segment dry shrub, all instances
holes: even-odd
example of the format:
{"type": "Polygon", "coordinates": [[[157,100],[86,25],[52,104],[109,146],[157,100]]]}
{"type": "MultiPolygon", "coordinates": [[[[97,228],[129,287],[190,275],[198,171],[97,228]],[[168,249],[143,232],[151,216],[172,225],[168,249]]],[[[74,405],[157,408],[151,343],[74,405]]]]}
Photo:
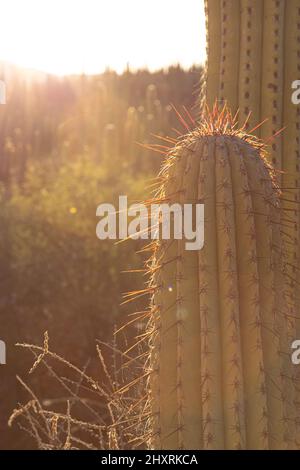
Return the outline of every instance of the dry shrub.
{"type": "Polygon", "coordinates": [[[88,364],[81,370],[73,364],[50,350],[47,331],[44,335],[44,343],[42,347],[30,344],[17,344],[18,347],[24,348],[32,353],[35,360],[29,372],[37,374],[40,367],[45,367],[52,378],[59,387],[57,391],[57,398],[38,398],[28,384],[18,376],[18,380],[27,392],[29,398],[26,403],[20,404],[13,412],[9,420],[9,426],[17,424],[21,429],[28,433],[39,450],[104,449],[123,449],[144,448],[147,437],[146,426],[149,407],[144,389],[144,380],[145,374],[141,373],[143,354],[137,354],[138,358],[133,358],[126,353],[121,352],[115,344],[108,345],[98,341],[96,345],[99,365],[99,376],[104,377],[101,382],[87,374],[88,364]],[[103,354],[104,349],[109,350],[113,357],[113,365],[110,372],[103,354]],[[61,375],[61,371],[65,372],[67,367],[68,376],[61,375]]]}

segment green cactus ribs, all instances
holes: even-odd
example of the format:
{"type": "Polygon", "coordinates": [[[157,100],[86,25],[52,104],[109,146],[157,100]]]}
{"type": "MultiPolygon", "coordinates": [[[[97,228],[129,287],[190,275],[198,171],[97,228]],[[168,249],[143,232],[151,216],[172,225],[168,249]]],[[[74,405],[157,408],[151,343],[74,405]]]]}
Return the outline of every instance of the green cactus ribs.
{"type": "Polygon", "coordinates": [[[286,274],[287,256],[282,231],[281,194],[276,182],[276,173],[268,162],[264,144],[238,127],[237,121],[225,107],[220,112],[215,106],[212,112],[206,111],[199,126],[190,131],[169,150],[159,177],[160,185],[154,198],[172,203],[201,202],[205,204],[205,243],[201,251],[186,251],[183,240],[156,240],[152,246],[153,252],[148,265],[150,277],[149,291],[153,292],[150,315],[146,336],[149,342],[149,352],[147,363],[149,402],[148,436],[149,446],[156,449],[268,449],[297,448],[297,391],[289,351],[291,340],[287,326],[290,289],[286,288],[288,281],[286,274]]]}

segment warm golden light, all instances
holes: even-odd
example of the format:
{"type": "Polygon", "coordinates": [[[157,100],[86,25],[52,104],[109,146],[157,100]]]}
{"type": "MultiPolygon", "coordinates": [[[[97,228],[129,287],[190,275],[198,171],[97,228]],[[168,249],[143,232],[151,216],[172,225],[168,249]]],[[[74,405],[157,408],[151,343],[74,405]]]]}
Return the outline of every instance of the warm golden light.
{"type": "Polygon", "coordinates": [[[0,59],[23,66],[57,74],[78,73],[84,72],[89,73],[101,72],[107,67],[121,71],[129,64],[132,68],[145,67],[155,69],[179,62],[184,66],[203,62],[205,54],[204,9],[202,0],[188,0],[184,2],[177,0],[127,0],[10,0],[1,4],[0,59]]]}

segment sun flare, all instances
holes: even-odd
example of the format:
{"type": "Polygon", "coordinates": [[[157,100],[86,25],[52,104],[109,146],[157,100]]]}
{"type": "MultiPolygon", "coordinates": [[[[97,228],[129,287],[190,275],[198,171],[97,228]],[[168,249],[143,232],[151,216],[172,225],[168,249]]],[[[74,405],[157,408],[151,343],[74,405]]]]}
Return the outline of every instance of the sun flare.
{"type": "Polygon", "coordinates": [[[129,64],[132,68],[147,67],[153,70],[175,63],[187,67],[205,60],[204,7],[199,6],[199,0],[187,0],[183,9],[180,0],[152,0],[151,4],[145,0],[108,0],[11,0],[1,5],[0,60],[8,61],[26,67],[61,75],[71,73],[98,73],[109,67],[120,72],[129,64]]]}

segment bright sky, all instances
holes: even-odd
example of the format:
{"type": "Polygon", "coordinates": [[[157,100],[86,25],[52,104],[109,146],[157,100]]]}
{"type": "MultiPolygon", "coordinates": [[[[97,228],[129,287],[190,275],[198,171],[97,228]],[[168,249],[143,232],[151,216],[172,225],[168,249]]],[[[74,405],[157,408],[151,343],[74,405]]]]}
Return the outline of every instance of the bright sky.
{"type": "Polygon", "coordinates": [[[94,73],[102,71],[108,66],[119,71],[123,70],[128,62],[132,68],[147,66],[152,70],[178,62],[184,66],[203,62],[205,57],[204,7],[203,0],[0,0],[0,61],[4,60],[23,66],[57,74],[78,73],[94,73]]]}

